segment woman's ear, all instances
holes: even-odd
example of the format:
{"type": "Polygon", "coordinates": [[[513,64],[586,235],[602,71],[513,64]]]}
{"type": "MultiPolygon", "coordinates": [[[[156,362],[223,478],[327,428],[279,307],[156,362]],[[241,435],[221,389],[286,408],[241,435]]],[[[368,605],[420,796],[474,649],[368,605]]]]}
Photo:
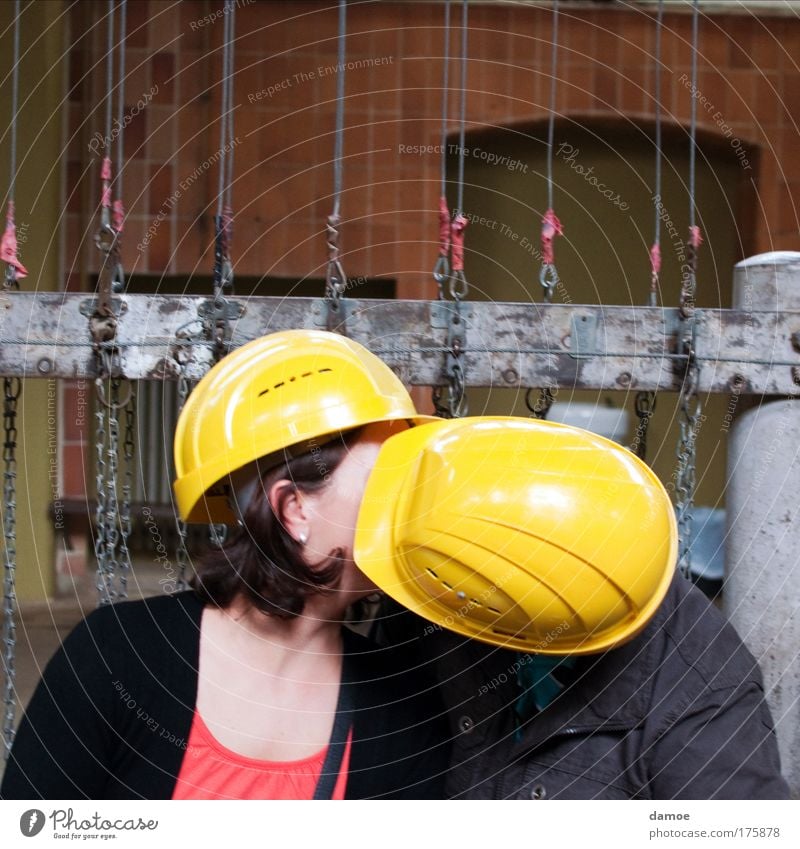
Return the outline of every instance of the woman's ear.
{"type": "Polygon", "coordinates": [[[274,514],[287,533],[300,543],[304,545],[308,538],[310,519],[306,497],[291,481],[284,479],[276,482],[272,485],[268,493],[269,503],[274,514]]]}

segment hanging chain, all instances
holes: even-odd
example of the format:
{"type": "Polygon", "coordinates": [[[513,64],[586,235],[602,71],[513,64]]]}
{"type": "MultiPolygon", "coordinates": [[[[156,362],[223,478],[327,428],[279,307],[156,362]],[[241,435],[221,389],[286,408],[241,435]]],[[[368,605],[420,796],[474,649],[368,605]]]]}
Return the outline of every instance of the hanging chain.
{"type": "MultiPolygon", "coordinates": [[[[679,541],[679,570],[688,577],[691,570],[691,542],[696,476],[696,442],[702,419],[702,405],[698,392],[700,368],[697,356],[696,276],[698,250],[702,240],[699,227],[695,223],[696,98],[692,97],[691,103],[689,178],[689,243],[687,247],[687,264],[682,278],[679,313],[681,318],[680,344],[686,359],[686,369],[680,399],[680,436],[677,448],[676,493],[675,504],[678,515],[679,541]]],[[[693,1],[692,38],[692,91],[696,91],[699,11],[698,0],[693,1]]]]}
{"type": "MultiPolygon", "coordinates": [[[[3,731],[4,759],[8,758],[15,735],[16,697],[16,576],[17,554],[16,549],[17,409],[22,387],[21,379],[14,377],[4,377],[3,510],[2,515],[4,548],[2,647],[4,678],[3,713],[3,731]]],[[[11,148],[10,155],[10,177],[5,231],[0,246],[0,256],[6,264],[3,288],[5,292],[19,290],[18,278],[27,276],[27,271],[19,260],[15,220],[15,185],[17,173],[16,156],[19,79],[20,29],[21,2],[16,0],[14,8],[14,25],[11,116],[10,121],[11,148]]]]}
{"type": "Polygon", "coordinates": [[[635,411],[638,419],[638,423],[632,449],[637,456],[644,461],[646,461],[647,453],[647,438],[650,421],[655,411],[656,405],[656,396],[655,392],[647,391],[641,391],[637,393],[635,400],[635,411]]]}
{"type": "Polygon", "coordinates": [[[225,0],[222,63],[219,163],[217,207],[214,223],[215,232],[213,282],[213,308],[206,320],[206,332],[214,344],[214,358],[218,360],[228,352],[231,336],[229,305],[224,294],[233,292],[234,274],[233,265],[230,257],[233,226],[232,191],[233,179],[233,152],[235,144],[233,114],[234,109],[233,96],[235,18],[236,0],[225,0]]]}
{"type": "Polygon", "coordinates": [[[17,430],[16,424],[17,406],[22,384],[19,378],[5,377],[4,382],[4,485],[3,489],[4,507],[3,514],[4,560],[3,625],[2,633],[4,678],[4,710],[3,729],[4,755],[7,760],[14,737],[14,724],[16,709],[16,671],[15,667],[16,631],[15,617],[16,611],[16,465],[17,430]]]}
{"type": "Polygon", "coordinates": [[[697,391],[700,370],[692,351],[689,367],[681,396],[680,409],[680,435],[677,450],[677,467],[675,493],[675,505],[677,513],[680,545],[679,552],[679,570],[687,577],[691,569],[691,538],[693,523],[694,498],[696,479],[696,442],[702,418],[702,403],[697,391]]]}
{"type": "MultiPolygon", "coordinates": [[[[177,536],[176,557],[178,572],[176,587],[177,592],[183,591],[188,587],[187,576],[189,569],[190,559],[187,548],[187,523],[182,520],[176,512],[176,526],[177,536]]],[[[190,382],[186,376],[183,364],[181,362],[181,371],[178,382],[178,411],[182,410],[191,389],[190,382]]]]}
{"type": "Polygon", "coordinates": [[[453,309],[448,311],[448,324],[447,347],[444,358],[442,377],[447,386],[447,400],[444,399],[442,387],[438,386],[433,389],[433,403],[437,414],[445,418],[459,418],[468,414],[464,365],[464,355],[466,344],[466,315],[461,305],[470,291],[464,268],[464,235],[468,222],[463,210],[464,196],[464,176],[468,34],[468,0],[463,0],[461,28],[461,87],[457,205],[454,218],[449,228],[449,247],[451,255],[449,286],[449,292],[453,300],[453,309]]]}
{"type": "Polygon", "coordinates": [[[555,399],[555,396],[551,387],[546,387],[539,390],[539,397],[534,403],[532,399],[533,388],[529,388],[526,393],[525,402],[528,409],[534,418],[543,420],[547,418],[555,399]]]}
{"type": "Polygon", "coordinates": [[[99,376],[96,381],[97,400],[95,437],[97,457],[96,480],[97,495],[95,551],[97,563],[96,586],[100,605],[112,604],[116,599],[117,545],[118,541],[117,520],[117,469],[118,429],[117,408],[119,397],[119,378],[99,376]],[[108,384],[108,389],[104,389],[104,379],[108,384]]]}
{"type": "Polygon", "coordinates": [[[131,383],[129,398],[124,410],[125,418],[125,428],[123,446],[123,456],[125,464],[125,469],[122,488],[122,499],[119,509],[120,532],[119,536],[120,546],[120,570],[118,598],[127,598],[128,577],[131,567],[131,561],[128,541],[132,529],[131,504],[135,450],[136,397],[134,388],[131,383]]]}
{"type": "MultiPolygon", "coordinates": [[[[433,276],[437,286],[437,300],[441,302],[445,300],[445,291],[444,284],[450,279],[451,271],[449,258],[451,249],[451,219],[447,199],[446,163],[447,159],[447,127],[449,84],[449,54],[451,19],[450,0],[445,0],[445,12],[443,58],[442,103],[441,140],[439,218],[439,253],[433,271],[433,276]]],[[[450,405],[444,398],[444,391],[442,386],[437,385],[432,387],[432,399],[435,415],[446,418],[450,417],[450,405]]]]}
{"type": "MultiPolygon", "coordinates": [[[[661,39],[663,23],[663,0],[658,0],[654,64],[655,86],[655,182],[653,195],[654,207],[654,236],[649,255],[651,266],[650,286],[648,304],[653,307],[657,306],[661,265],[660,239],[661,219],[660,213],[662,172],[662,127],[661,104],[661,39]]],[[[635,410],[638,420],[635,437],[631,448],[641,460],[647,461],[647,438],[649,426],[656,407],[656,393],[651,391],[639,391],[635,399],[635,410]]]]}
{"type": "Polygon", "coordinates": [[[326,229],[326,240],[328,256],[326,271],[325,298],[328,305],[328,329],[333,330],[336,324],[335,320],[341,306],[341,299],[347,289],[347,278],[341,262],[340,241],[341,211],[341,198],[343,182],[343,152],[344,130],[345,86],[347,20],[347,0],[339,0],[338,11],[338,66],[336,100],[333,167],[334,174],[333,199],[333,209],[327,220],[326,229]]]}

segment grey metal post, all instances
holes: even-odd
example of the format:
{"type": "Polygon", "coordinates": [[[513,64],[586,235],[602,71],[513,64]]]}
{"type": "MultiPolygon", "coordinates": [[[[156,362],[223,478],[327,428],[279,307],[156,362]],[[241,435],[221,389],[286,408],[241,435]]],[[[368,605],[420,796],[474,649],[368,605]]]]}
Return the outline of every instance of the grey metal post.
{"type": "MultiPolygon", "coordinates": [[[[775,720],[783,770],[795,796],[800,796],[800,399],[774,399],[736,415],[737,397],[732,395],[727,422],[732,419],[728,450],[726,578],[723,607],[727,616],[762,667],[769,706],[775,720]]],[[[783,252],[759,255],[738,263],[734,271],[733,308],[755,313],[765,310],[800,311],[800,257],[800,253],[783,252]]],[[[780,346],[756,333],[743,335],[744,358],[759,351],[763,357],[784,361],[798,355],[785,341],[780,346]]],[[[800,334],[800,312],[794,329],[800,334]]]]}

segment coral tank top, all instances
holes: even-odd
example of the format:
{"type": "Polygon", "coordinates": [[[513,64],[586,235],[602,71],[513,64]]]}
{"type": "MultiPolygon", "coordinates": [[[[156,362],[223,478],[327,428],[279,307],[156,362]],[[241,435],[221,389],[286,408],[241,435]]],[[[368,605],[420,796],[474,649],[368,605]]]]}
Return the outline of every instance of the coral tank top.
{"type": "MultiPolygon", "coordinates": [[[[240,755],[224,746],[212,735],[199,713],[195,711],[186,751],[172,796],[176,800],[224,799],[245,800],[309,800],[313,797],[328,749],[327,747],[307,758],[289,761],[272,761],[255,759],[240,755]]],[[[352,739],[352,728],[348,737],[332,799],[344,799],[352,739]]]]}

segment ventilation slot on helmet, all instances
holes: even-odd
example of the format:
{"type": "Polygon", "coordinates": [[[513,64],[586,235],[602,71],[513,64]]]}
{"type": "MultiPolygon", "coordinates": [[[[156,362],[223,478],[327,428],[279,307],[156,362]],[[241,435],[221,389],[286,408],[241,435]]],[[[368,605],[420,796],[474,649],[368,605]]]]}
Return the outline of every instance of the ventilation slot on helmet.
{"type": "Polygon", "coordinates": [[[524,636],[519,633],[506,630],[498,628],[493,628],[492,632],[498,635],[519,640],[526,642],[531,642],[524,636]]]}
{"type": "MultiPolygon", "coordinates": [[[[296,375],[289,378],[276,384],[270,388],[263,389],[258,394],[258,398],[270,392],[281,388],[285,386],[288,381],[288,383],[295,382],[298,378],[296,375]]],[[[334,370],[330,368],[322,368],[316,372],[312,371],[306,372],[300,375],[300,378],[305,378],[313,376],[315,374],[329,373],[334,370]]]]}

